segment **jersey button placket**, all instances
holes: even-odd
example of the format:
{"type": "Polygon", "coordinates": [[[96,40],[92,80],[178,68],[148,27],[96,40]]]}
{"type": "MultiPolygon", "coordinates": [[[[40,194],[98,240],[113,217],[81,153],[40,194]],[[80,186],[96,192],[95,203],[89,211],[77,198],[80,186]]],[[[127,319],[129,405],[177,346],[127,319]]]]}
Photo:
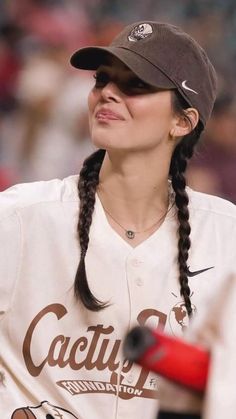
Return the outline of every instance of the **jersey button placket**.
{"type": "Polygon", "coordinates": [[[135,322],[137,321],[137,310],[141,303],[141,305],[140,310],[142,306],[141,299],[140,301],[141,296],[140,292],[142,287],[144,286],[144,261],[136,255],[134,257],[134,254],[132,258],[131,256],[127,262],[127,274],[128,284],[130,292],[131,302],[131,320],[135,322]]]}
{"type": "Polygon", "coordinates": [[[134,283],[139,287],[141,287],[143,284],[143,280],[141,276],[140,275],[140,269],[138,268],[141,268],[143,264],[142,260],[141,260],[137,258],[133,258],[131,261],[131,264],[135,269],[133,273],[134,275],[134,283]]]}

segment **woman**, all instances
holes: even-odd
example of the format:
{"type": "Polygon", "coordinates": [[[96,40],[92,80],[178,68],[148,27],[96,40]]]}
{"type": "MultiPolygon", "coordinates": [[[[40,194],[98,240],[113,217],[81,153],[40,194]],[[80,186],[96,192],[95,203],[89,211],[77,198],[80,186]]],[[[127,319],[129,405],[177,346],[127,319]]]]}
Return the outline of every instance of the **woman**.
{"type": "Polygon", "coordinates": [[[1,418],[43,417],[82,418],[151,418],[155,416],[158,378],[122,359],[122,341],[129,329],[136,324],[162,328],[174,334],[181,334],[188,324],[188,317],[208,304],[212,288],[216,288],[226,274],[232,270],[234,261],[236,209],[232,204],[221,199],[194,192],[186,188],[184,174],[188,160],[210,115],[216,95],[216,78],[214,68],[200,46],[181,30],[171,25],[154,22],[129,24],[107,48],[90,47],[75,52],[70,62],[76,67],[95,71],[95,84],[88,99],[91,138],[98,150],[85,161],[79,177],[15,186],[1,195],[1,279],[0,284],[2,387],[1,418]]]}

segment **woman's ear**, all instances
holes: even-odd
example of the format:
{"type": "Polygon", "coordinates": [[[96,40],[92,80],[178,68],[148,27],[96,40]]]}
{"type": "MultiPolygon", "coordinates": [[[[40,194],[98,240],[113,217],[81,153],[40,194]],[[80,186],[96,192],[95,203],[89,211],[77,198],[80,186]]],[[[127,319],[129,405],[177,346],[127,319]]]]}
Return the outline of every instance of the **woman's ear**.
{"type": "Polygon", "coordinates": [[[197,125],[199,120],[199,115],[198,111],[194,108],[188,108],[184,110],[184,115],[176,115],[176,118],[174,119],[174,123],[170,131],[170,137],[175,138],[181,138],[186,135],[190,133],[197,125]]]}

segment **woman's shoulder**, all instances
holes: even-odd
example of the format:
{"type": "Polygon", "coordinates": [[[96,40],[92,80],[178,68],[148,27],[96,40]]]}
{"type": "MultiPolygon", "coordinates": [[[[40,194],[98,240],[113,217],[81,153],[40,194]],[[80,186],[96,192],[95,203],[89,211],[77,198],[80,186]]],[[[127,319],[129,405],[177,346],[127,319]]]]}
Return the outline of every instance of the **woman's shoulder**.
{"type": "Polygon", "coordinates": [[[43,203],[74,201],[78,200],[77,185],[78,176],[74,175],[63,179],[54,179],[47,181],[40,181],[17,184],[0,193],[0,219],[4,218],[22,208],[43,203]]]}
{"type": "Polygon", "coordinates": [[[200,192],[195,191],[188,187],[187,191],[189,198],[189,206],[191,211],[198,212],[202,212],[206,215],[208,214],[214,216],[227,217],[236,219],[236,205],[229,201],[220,197],[200,192]]]}

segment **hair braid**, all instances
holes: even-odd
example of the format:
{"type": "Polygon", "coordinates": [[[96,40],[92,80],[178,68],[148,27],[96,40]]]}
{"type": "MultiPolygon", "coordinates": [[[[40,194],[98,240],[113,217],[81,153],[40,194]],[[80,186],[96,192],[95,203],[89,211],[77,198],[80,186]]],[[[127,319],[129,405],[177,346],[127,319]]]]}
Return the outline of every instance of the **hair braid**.
{"type": "Polygon", "coordinates": [[[98,311],[106,307],[107,304],[100,301],[92,294],[89,287],[86,274],[85,262],[85,258],[89,242],[89,232],[92,221],[92,217],[94,209],[96,189],[99,182],[99,174],[106,150],[98,150],[86,159],[81,170],[78,184],[78,188],[80,203],[79,218],[77,227],[81,252],[79,265],[75,277],[74,290],[76,297],[80,298],[85,307],[92,311],[98,311]]]}
{"type": "Polygon", "coordinates": [[[189,213],[188,206],[189,200],[188,195],[185,189],[186,187],[186,182],[184,174],[186,169],[188,160],[192,157],[195,146],[202,130],[202,126],[198,125],[191,133],[184,137],[180,143],[176,147],[172,157],[170,169],[170,174],[172,178],[172,185],[175,192],[175,202],[178,210],[177,214],[179,223],[178,233],[179,237],[178,246],[178,260],[179,270],[180,292],[184,299],[188,315],[191,315],[192,311],[190,296],[190,289],[188,283],[188,267],[187,262],[189,254],[189,250],[191,245],[190,236],[191,229],[189,221],[189,213]]]}

